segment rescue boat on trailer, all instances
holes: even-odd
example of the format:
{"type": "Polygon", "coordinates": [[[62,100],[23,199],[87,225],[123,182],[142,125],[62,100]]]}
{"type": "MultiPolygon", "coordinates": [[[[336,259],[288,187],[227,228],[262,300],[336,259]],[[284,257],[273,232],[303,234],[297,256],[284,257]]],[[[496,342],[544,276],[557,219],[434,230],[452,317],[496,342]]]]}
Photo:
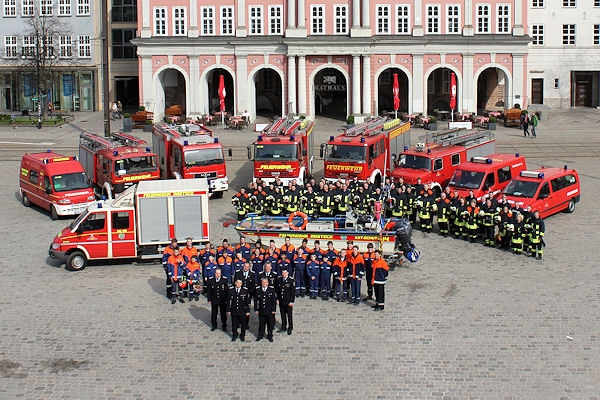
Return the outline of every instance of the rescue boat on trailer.
{"type": "Polygon", "coordinates": [[[307,239],[310,246],[318,239],[323,246],[329,241],[333,242],[335,248],[340,249],[346,248],[347,241],[352,241],[360,246],[360,251],[366,251],[367,243],[373,243],[375,250],[379,249],[388,260],[399,259],[402,255],[412,262],[417,262],[419,254],[411,240],[412,228],[409,221],[404,218],[383,218],[378,220],[373,217],[358,215],[350,211],[343,215],[312,219],[302,212],[296,212],[287,216],[274,216],[251,214],[237,223],[236,228],[239,234],[249,242],[268,244],[272,239],[278,247],[282,246],[286,237],[290,237],[294,242],[307,239]]]}

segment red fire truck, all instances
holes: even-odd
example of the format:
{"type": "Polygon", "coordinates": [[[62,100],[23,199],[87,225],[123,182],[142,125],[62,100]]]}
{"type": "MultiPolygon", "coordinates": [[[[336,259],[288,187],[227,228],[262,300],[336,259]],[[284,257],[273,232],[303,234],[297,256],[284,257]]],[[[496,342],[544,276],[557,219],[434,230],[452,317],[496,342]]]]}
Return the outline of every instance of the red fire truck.
{"type": "Polygon", "coordinates": [[[337,137],[331,136],[329,141],[321,145],[321,156],[324,160],[324,175],[327,180],[351,179],[356,175],[361,182],[367,180],[379,185],[393,167],[392,154],[397,154],[410,143],[410,123],[403,123],[398,119],[388,120],[384,117],[377,117],[348,129],[337,137]]]}
{"type": "Polygon", "coordinates": [[[248,158],[254,162],[253,180],[259,178],[267,182],[274,181],[277,177],[285,184],[292,181],[302,186],[312,173],[314,160],[313,151],[314,140],[313,136],[314,122],[306,119],[294,119],[289,117],[277,119],[262,130],[256,141],[248,147],[248,158]]]}
{"type": "Polygon", "coordinates": [[[185,124],[173,126],[163,123],[158,123],[153,126],[153,149],[159,157],[159,165],[161,178],[166,179],[180,177],[185,179],[194,178],[208,178],[210,192],[212,197],[222,197],[224,192],[229,189],[224,152],[222,145],[217,138],[213,138],[211,131],[202,126],[193,124],[185,124]]]}
{"type": "Polygon", "coordinates": [[[105,189],[103,189],[105,183],[110,184],[112,192],[119,193],[128,187],[142,180],[150,180],[159,179],[156,154],[152,153],[150,147],[144,147],[146,141],[131,135],[117,132],[111,134],[111,138],[106,138],[87,132],[80,133],[79,158],[89,179],[94,183],[97,194],[102,194],[105,189]]]}
{"type": "Polygon", "coordinates": [[[403,152],[397,156],[397,164],[391,175],[397,180],[402,177],[406,184],[414,185],[420,177],[422,184],[430,184],[433,190],[439,194],[446,187],[458,165],[469,160],[473,157],[495,153],[495,139],[491,131],[466,131],[462,129],[449,129],[449,130],[432,133],[419,137],[420,142],[410,148],[405,148],[403,152]]]}

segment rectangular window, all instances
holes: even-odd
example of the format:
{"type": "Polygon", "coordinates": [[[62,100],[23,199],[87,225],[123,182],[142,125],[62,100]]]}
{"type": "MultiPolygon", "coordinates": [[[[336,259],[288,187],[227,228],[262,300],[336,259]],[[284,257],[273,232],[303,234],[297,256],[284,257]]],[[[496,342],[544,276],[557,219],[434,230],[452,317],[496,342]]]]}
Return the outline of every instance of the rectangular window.
{"type": "Polygon", "coordinates": [[[186,7],[173,7],[173,36],[187,36],[186,19],[186,7]]]}
{"type": "Polygon", "coordinates": [[[440,33],[439,30],[439,6],[435,5],[428,5],[427,8],[427,33],[432,34],[436,34],[440,33]]]}
{"type": "Polygon", "coordinates": [[[594,24],[593,43],[595,45],[599,45],[600,43],[600,24],[594,24]]]}
{"type": "Polygon", "coordinates": [[[53,15],[53,0],[40,0],[40,15],[45,16],[49,16],[53,15]]]}
{"type": "Polygon", "coordinates": [[[562,39],[562,44],[565,45],[575,45],[575,25],[573,24],[566,24],[562,25],[562,32],[563,34],[562,39]]]}
{"type": "Polygon", "coordinates": [[[5,36],[4,38],[5,52],[5,57],[8,58],[17,58],[18,56],[17,41],[17,36],[5,36]]]}
{"type": "Polygon", "coordinates": [[[210,7],[201,7],[201,23],[202,27],[201,36],[210,36],[214,35],[214,8],[210,7]]]}
{"type": "Polygon", "coordinates": [[[532,45],[540,46],[544,45],[544,26],[542,25],[532,25],[532,45]]]}
{"type": "Polygon", "coordinates": [[[497,4],[497,33],[503,34],[510,33],[510,6],[506,4],[497,4]]]}
{"type": "Polygon", "coordinates": [[[129,60],[137,58],[136,51],[136,47],[130,41],[136,37],[136,29],[112,29],[112,59],[127,59],[129,60]]]}
{"type": "Polygon", "coordinates": [[[544,1],[545,0],[532,0],[532,8],[543,8],[545,6],[544,1]]]}
{"type": "Polygon", "coordinates": [[[477,33],[490,33],[489,20],[490,16],[490,12],[489,5],[477,5],[477,33]]]}
{"type": "Polygon", "coordinates": [[[576,7],[576,0],[563,0],[563,7],[576,7]]]}
{"type": "Polygon", "coordinates": [[[54,56],[54,42],[53,37],[49,36],[43,36],[42,39],[42,52],[43,52],[42,56],[46,58],[50,58],[50,57],[54,56]]]}
{"type": "Polygon", "coordinates": [[[22,0],[22,15],[25,16],[33,16],[34,14],[34,8],[35,10],[34,1],[36,0],[22,0]]]}
{"type": "Polygon", "coordinates": [[[233,35],[234,31],[234,26],[233,7],[226,6],[221,8],[221,35],[233,35]]]}
{"type": "Polygon", "coordinates": [[[59,57],[62,58],[71,58],[73,54],[72,53],[72,37],[70,36],[59,36],[59,57]]]}
{"type": "Polygon", "coordinates": [[[71,14],[71,0],[58,0],[58,15],[61,16],[70,16],[71,14]]]}
{"type": "Polygon", "coordinates": [[[335,34],[347,34],[348,30],[348,19],[347,6],[343,5],[334,5],[335,21],[335,34]]]}
{"type": "Polygon", "coordinates": [[[88,35],[81,35],[79,36],[78,37],[78,57],[81,58],[91,58],[91,37],[88,35]]]}
{"type": "Polygon", "coordinates": [[[311,34],[324,34],[324,6],[311,6],[311,34]]]}
{"type": "Polygon", "coordinates": [[[460,31],[460,5],[447,5],[447,34],[458,34],[460,31]]]}
{"type": "Polygon", "coordinates": [[[31,57],[35,56],[35,36],[24,36],[23,39],[23,51],[24,55],[31,57]]]}
{"type": "Polygon", "coordinates": [[[377,29],[377,34],[390,34],[390,5],[379,5],[376,7],[377,29]]]}
{"type": "Polygon", "coordinates": [[[4,0],[3,9],[3,16],[6,17],[15,17],[16,15],[16,0],[4,0]]]}
{"type": "Polygon", "coordinates": [[[250,28],[249,33],[252,35],[260,35],[263,33],[262,14],[262,7],[258,6],[253,6],[255,7],[250,7],[250,11],[249,15],[250,17],[250,28]]]}
{"type": "Polygon", "coordinates": [[[269,35],[282,35],[282,7],[278,5],[279,6],[269,6],[269,35]]]}
{"type": "Polygon", "coordinates": [[[397,20],[396,25],[398,34],[409,34],[409,24],[410,20],[409,5],[396,5],[396,14],[397,20]]]}
{"type": "Polygon", "coordinates": [[[167,12],[166,7],[154,7],[154,36],[167,36],[167,19],[166,14],[167,12]]]}
{"type": "Polygon", "coordinates": [[[90,0],[77,0],[77,15],[80,16],[89,16],[90,14],[90,0]]]}
{"type": "Polygon", "coordinates": [[[600,0],[594,0],[594,7],[600,7],[600,0]]]}
{"type": "Polygon", "coordinates": [[[112,8],[111,13],[113,22],[133,22],[137,21],[137,0],[113,0],[112,8]]]}

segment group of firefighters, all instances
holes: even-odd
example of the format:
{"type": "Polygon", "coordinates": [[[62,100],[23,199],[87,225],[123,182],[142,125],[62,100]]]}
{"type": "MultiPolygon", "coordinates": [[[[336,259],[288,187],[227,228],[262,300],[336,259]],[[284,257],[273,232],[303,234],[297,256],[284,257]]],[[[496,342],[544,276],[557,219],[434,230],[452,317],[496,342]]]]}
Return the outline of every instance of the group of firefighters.
{"type": "Polygon", "coordinates": [[[383,216],[401,218],[407,218],[413,225],[418,221],[420,229],[426,232],[432,232],[435,216],[439,233],[444,236],[449,235],[473,242],[480,240],[487,246],[498,247],[511,250],[516,254],[526,253],[538,259],[542,258],[544,245],[543,238],[545,229],[544,224],[538,213],[510,203],[504,198],[498,200],[490,194],[478,199],[470,192],[468,196],[462,197],[448,187],[440,194],[419,179],[415,185],[406,185],[401,178],[397,183],[388,177],[381,185],[375,185],[368,182],[359,182],[355,176],[353,180],[339,180],[335,182],[327,182],[324,178],[317,183],[313,178],[304,186],[299,186],[291,182],[286,186],[278,179],[267,184],[259,179],[241,190],[232,197],[232,202],[236,209],[238,220],[242,220],[248,213],[253,213],[276,216],[302,211],[311,219],[321,216],[344,215],[350,210],[355,213],[379,218],[383,216]]]}

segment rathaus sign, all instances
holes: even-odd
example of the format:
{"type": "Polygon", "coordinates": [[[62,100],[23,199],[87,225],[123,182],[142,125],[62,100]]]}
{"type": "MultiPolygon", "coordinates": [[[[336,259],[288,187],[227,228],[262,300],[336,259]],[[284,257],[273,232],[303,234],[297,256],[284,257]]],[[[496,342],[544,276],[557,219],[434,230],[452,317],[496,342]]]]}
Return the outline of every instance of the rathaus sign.
{"type": "Polygon", "coordinates": [[[344,84],[336,84],[337,82],[337,77],[335,76],[323,76],[322,83],[321,85],[316,85],[315,84],[314,89],[318,91],[346,91],[346,85],[344,84]]]}

